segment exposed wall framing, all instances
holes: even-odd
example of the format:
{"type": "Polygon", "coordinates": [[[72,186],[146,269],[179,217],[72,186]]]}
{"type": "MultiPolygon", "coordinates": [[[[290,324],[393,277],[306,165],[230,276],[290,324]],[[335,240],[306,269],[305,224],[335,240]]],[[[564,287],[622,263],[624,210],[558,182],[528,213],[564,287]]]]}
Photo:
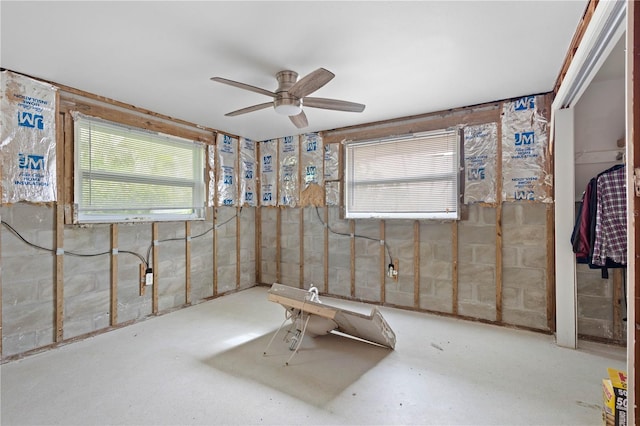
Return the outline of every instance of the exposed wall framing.
{"type": "MultiPolygon", "coordinates": [[[[524,276],[526,280],[536,276],[542,290],[536,298],[541,307],[539,317],[532,316],[514,322],[514,309],[529,309],[513,303],[522,303],[522,298],[531,297],[538,291],[517,282],[518,269],[528,254],[526,243],[520,248],[506,247],[504,240],[507,231],[510,245],[514,245],[513,239],[524,238],[520,233],[526,231],[541,241],[537,245],[546,248],[553,245],[553,211],[543,203],[526,201],[511,204],[506,229],[502,197],[502,129],[498,124],[497,199],[495,203],[480,203],[470,208],[465,205],[462,221],[441,222],[419,221],[411,222],[412,237],[408,241],[413,242],[407,248],[391,247],[393,257],[390,261],[386,246],[392,240],[396,245],[401,241],[395,235],[407,226],[391,220],[339,220],[335,223],[330,212],[341,211],[341,207],[325,206],[323,210],[324,234],[324,254],[323,258],[324,282],[323,293],[336,296],[499,324],[505,324],[552,333],[555,311],[552,298],[553,290],[553,260],[543,256],[535,266],[539,272],[524,276]],[[366,246],[355,244],[362,225],[366,223],[377,223],[378,232],[368,236],[379,239],[377,295],[372,297],[370,289],[364,290],[358,277],[362,278],[360,258],[365,255],[366,246]],[[421,227],[422,223],[431,223],[437,233],[448,232],[447,260],[435,260],[422,257],[421,227]],[[493,271],[493,289],[469,284],[469,252],[480,257],[479,262],[492,262],[490,267],[478,270],[493,271]],[[347,274],[340,274],[329,255],[330,251],[336,250],[335,237],[329,238],[329,234],[334,227],[342,228],[350,259],[347,274]],[[470,220],[477,220],[481,231],[492,230],[491,241],[496,241],[492,254],[480,246],[474,249],[467,240],[475,231],[470,220]],[[449,284],[449,306],[444,308],[429,304],[433,297],[441,297],[442,283],[446,280],[449,284]],[[388,262],[395,263],[400,258],[399,279],[388,278],[388,262]],[[460,256],[465,256],[465,287],[460,287],[460,256]],[[530,231],[528,221],[536,222],[540,232],[530,231]],[[510,283],[507,289],[504,285],[508,266],[510,283]],[[477,301],[480,311],[476,314],[471,303],[477,301]],[[460,223],[466,223],[464,235],[459,228],[460,223]],[[486,297],[489,290],[493,296],[490,303],[486,297]],[[410,297],[404,298],[404,292],[411,292],[410,297]],[[507,253],[510,264],[504,264],[507,253]],[[505,318],[505,308],[510,314],[505,318]],[[448,264],[448,272],[442,268],[448,264]]],[[[370,139],[460,126],[490,123],[501,123],[502,101],[486,104],[336,130],[322,133],[323,145],[340,144],[339,158],[343,157],[342,141],[370,139]]],[[[288,237],[291,232],[299,232],[300,242],[306,238],[304,225],[296,229],[283,229],[277,222],[278,239],[288,237]]],[[[543,96],[542,113],[548,118],[551,93],[543,96]]],[[[301,243],[300,270],[304,271],[305,248],[301,243]]],[[[425,249],[438,252],[434,256],[443,256],[440,244],[425,249]]]]}
{"type": "Polygon", "coordinates": [[[191,222],[186,221],[184,225],[185,225],[185,304],[190,306],[192,297],[191,290],[191,222]]]}
{"type": "Polygon", "coordinates": [[[565,77],[569,67],[573,59],[591,19],[599,1],[600,0],[590,0],[578,25],[571,42],[559,74],[556,80],[553,91],[554,95],[557,93],[565,77]]]}
{"type": "Polygon", "coordinates": [[[118,224],[111,224],[110,227],[111,252],[110,279],[110,326],[115,326],[118,322],[118,302],[117,285],[118,263],[118,224]]]}
{"type": "MultiPolygon", "coordinates": [[[[192,281],[191,222],[183,222],[185,246],[177,245],[178,257],[184,257],[184,285],[175,297],[184,301],[165,310],[159,303],[161,296],[169,289],[160,286],[163,277],[159,275],[159,251],[163,241],[159,241],[159,226],[165,231],[164,224],[150,223],[150,233],[141,232],[145,224],[127,225],[124,234],[122,225],[115,223],[105,228],[99,225],[74,225],[73,221],[74,125],[71,112],[75,111],[120,123],[186,138],[214,146],[215,131],[95,95],[52,83],[59,88],[56,95],[57,113],[56,117],[57,161],[57,202],[46,205],[26,205],[21,209],[36,212],[38,217],[49,214],[53,217],[52,225],[51,290],[51,338],[42,335],[27,346],[11,347],[4,345],[6,328],[2,322],[2,304],[0,303],[0,351],[3,361],[33,352],[130,324],[148,315],[156,315],[186,304],[206,300],[200,295],[192,296],[192,281]],[[105,270],[92,272],[97,276],[102,276],[107,283],[105,296],[100,296],[98,292],[92,295],[87,304],[97,303],[100,297],[105,297],[103,304],[106,308],[106,322],[101,319],[95,319],[96,328],[81,332],[68,317],[83,304],[76,299],[68,312],[66,299],[71,300],[80,289],[73,282],[87,281],[82,278],[75,279],[71,271],[78,262],[65,262],[66,246],[79,245],[72,240],[77,237],[102,238],[97,230],[108,230],[100,250],[109,258],[98,263],[107,265],[105,270]],[[146,286],[140,284],[140,278],[144,279],[145,266],[134,258],[123,254],[129,247],[123,245],[123,235],[128,239],[139,232],[144,243],[150,245],[154,282],[147,295],[143,294],[146,286]],[[135,303],[129,311],[122,305],[125,298],[135,298],[135,303]],[[119,283],[125,275],[128,281],[119,283]],[[69,334],[68,327],[74,328],[69,334]]],[[[210,232],[205,237],[215,249],[215,240],[210,232]]],[[[207,208],[209,221],[213,220],[213,208],[207,208]]],[[[24,226],[19,231],[26,232],[30,229],[24,226]]],[[[3,206],[11,212],[12,206],[3,206]]],[[[167,252],[176,250],[167,246],[167,252]]],[[[146,251],[139,248],[140,256],[146,251]]],[[[2,301],[2,291],[0,287],[0,302],[2,301]]],[[[38,268],[47,269],[45,265],[38,268]]],[[[46,246],[51,243],[40,244],[46,246]]]]}

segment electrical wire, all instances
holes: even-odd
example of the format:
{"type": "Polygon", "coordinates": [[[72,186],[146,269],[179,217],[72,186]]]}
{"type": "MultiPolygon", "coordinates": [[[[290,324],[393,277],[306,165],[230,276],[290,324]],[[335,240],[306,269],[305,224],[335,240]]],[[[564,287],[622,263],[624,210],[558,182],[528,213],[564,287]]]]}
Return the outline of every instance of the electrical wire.
{"type": "MultiPolygon", "coordinates": [[[[56,254],[57,250],[41,246],[31,242],[25,238],[14,228],[8,223],[3,220],[0,223],[4,226],[16,237],[24,243],[33,248],[51,253],[56,254]]],[[[118,250],[118,252],[133,255],[140,259],[147,269],[149,268],[151,251],[153,244],[148,247],[146,258],[136,252],[127,250],[118,250]]],[[[71,251],[64,251],[64,254],[77,257],[93,257],[111,254],[113,251],[107,251],[92,253],[79,253],[71,251]]],[[[200,234],[191,237],[191,239],[202,237],[210,232],[223,226],[238,216],[238,212],[236,214],[225,221],[210,228],[200,234]]],[[[170,238],[158,241],[158,243],[173,241],[184,241],[187,237],[182,237],[170,238]]],[[[240,208],[240,213],[242,212],[242,208],[240,208]]]]}
{"type": "MultiPolygon", "coordinates": [[[[191,239],[195,239],[203,236],[214,230],[219,228],[225,225],[235,218],[239,216],[243,210],[241,206],[238,214],[235,214],[225,221],[219,224],[213,226],[200,234],[191,237],[191,239]]],[[[158,244],[160,243],[174,241],[184,241],[188,238],[186,237],[177,237],[160,240],[159,239],[158,244]]],[[[151,252],[153,244],[149,246],[145,263],[149,268],[151,252]]]]}
{"type": "MultiPolygon", "coordinates": [[[[2,225],[3,225],[15,236],[23,242],[31,247],[41,250],[49,252],[55,254],[57,250],[52,249],[35,244],[25,239],[18,231],[5,221],[1,221],[2,225]]],[[[110,251],[106,251],[97,253],[79,253],[71,251],[65,251],[64,254],[77,257],[91,257],[105,255],[112,253],[110,251]]],[[[119,252],[133,255],[139,258],[143,263],[147,264],[146,260],[140,255],[132,251],[124,250],[119,251],[119,252]]]]}
{"type": "MultiPolygon", "coordinates": [[[[353,234],[353,237],[367,239],[373,241],[384,242],[385,247],[390,260],[390,264],[394,263],[393,262],[389,247],[386,241],[380,239],[367,236],[363,235],[353,234]]],[[[336,235],[347,236],[351,238],[352,234],[339,232],[333,230],[328,223],[325,223],[322,219],[320,215],[318,207],[316,205],[315,209],[319,220],[323,226],[327,227],[329,231],[336,235]]]]}

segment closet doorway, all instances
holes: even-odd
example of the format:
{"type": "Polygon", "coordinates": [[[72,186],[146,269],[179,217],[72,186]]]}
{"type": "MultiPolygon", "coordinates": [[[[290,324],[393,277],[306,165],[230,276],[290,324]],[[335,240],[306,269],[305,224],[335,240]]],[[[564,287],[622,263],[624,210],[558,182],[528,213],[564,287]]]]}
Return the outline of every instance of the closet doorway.
{"type": "MultiPolygon", "coordinates": [[[[574,141],[575,175],[574,200],[577,208],[584,193],[591,180],[603,175],[610,175],[613,168],[625,165],[626,159],[625,144],[625,38],[623,34],[617,42],[574,107],[574,141]]],[[[585,263],[578,263],[576,267],[577,313],[577,337],[621,344],[626,343],[626,268],[611,267],[604,270],[596,268],[585,263]]],[[[623,181],[619,188],[614,188],[621,194],[625,193],[623,181]]],[[[624,195],[620,201],[624,207],[625,201],[624,195]]],[[[582,215],[590,216],[589,212],[582,211],[582,215]]],[[[604,208],[604,213],[613,216],[604,208]]],[[[597,235],[596,239],[606,236],[597,235]]],[[[560,240],[563,235],[556,235],[560,240]]],[[[621,169],[618,173],[625,174],[621,169]]]]}
{"type": "MultiPolygon", "coordinates": [[[[633,237],[635,233],[635,225],[628,212],[633,212],[632,199],[633,144],[627,124],[631,101],[627,93],[631,80],[626,62],[629,57],[627,32],[633,34],[633,13],[627,21],[627,10],[633,11],[633,2],[616,1],[612,2],[597,2],[552,105],[552,121],[554,164],[555,215],[556,340],[559,346],[578,348],[580,338],[598,340],[627,345],[627,368],[629,376],[629,399],[634,400],[634,368],[633,327],[627,327],[627,321],[634,324],[635,308],[633,301],[635,277],[633,237]],[[616,165],[624,165],[624,178],[626,185],[627,225],[629,241],[627,248],[628,268],[608,269],[608,278],[603,278],[601,271],[576,262],[576,257],[570,240],[576,218],[576,209],[590,179],[616,165]]],[[[629,410],[629,424],[633,424],[634,410],[629,410]]]]}

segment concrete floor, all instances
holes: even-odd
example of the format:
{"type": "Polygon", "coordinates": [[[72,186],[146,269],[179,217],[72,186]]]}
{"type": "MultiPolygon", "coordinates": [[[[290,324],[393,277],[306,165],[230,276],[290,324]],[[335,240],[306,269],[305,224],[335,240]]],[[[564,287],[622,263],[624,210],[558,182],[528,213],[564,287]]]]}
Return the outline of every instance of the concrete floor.
{"type": "MultiPolygon", "coordinates": [[[[601,381],[608,367],[625,369],[625,349],[584,342],[578,351],[557,347],[552,336],[382,307],[382,313],[398,337],[395,352],[336,335],[308,338],[289,366],[283,365],[290,353],[286,343],[277,338],[267,356],[261,355],[271,336],[284,319],[284,308],[267,300],[267,288],[260,287],[233,294],[0,366],[2,425],[107,425],[315,424],[562,425],[601,425],[601,381]]],[[[368,314],[368,306],[322,297],[322,301],[368,314]]]]}

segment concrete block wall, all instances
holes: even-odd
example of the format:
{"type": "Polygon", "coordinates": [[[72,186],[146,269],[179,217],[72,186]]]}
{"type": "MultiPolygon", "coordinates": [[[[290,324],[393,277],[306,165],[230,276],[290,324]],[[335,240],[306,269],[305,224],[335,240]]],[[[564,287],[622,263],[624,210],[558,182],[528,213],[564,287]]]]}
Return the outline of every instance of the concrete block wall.
{"type": "Polygon", "coordinates": [[[547,233],[546,222],[547,210],[553,207],[545,204],[504,203],[502,211],[503,246],[502,251],[503,277],[502,320],[507,323],[541,329],[548,329],[546,312],[547,306],[547,233]]]}
{"type": "Polygon", "coordinates": [[[439,312],[452,313],[453,307],[453,247],[452,222],[421,222],[419,231],[420,257],[420,290],[419,307],[422,309],[439,312]]]}
{"type": "Polygon", "coordinates": [[[329,207],[328,225],[333,232],[329,232],[328,240],[329,250],[328,285],[330,294],[348,297],[351,296],[351,249],[350,228],[349,221],[340,218],[340,208],[336,207],[329,207]]]}
{"type": "MultiPolygon", "coordinates": [[[[2,226],[0,237],[1,242],[2,318],[3,356],[18,354],[32,349],[50,344],[54,341],[55,333],[53,321],[54,309],[55,254],[29,247],[2,226]]],[[[18,204],[10,207],[6,206],[0,207],[0,215],[3,221],[10,223],[25,238],[35,244],[53,249],[55,245],[54,223],[55,218],[53,209],[45,206],[18,204]]]]}
{"type": "Polygon", "coordinates": [[[385,302],[394,305],[412,307],[414,306],[415,283],[414,252],[414,221],[400,220],[387,220],[385,223],[385,241],[390,249],[390,253],[385,252],[386,259],[386,265],[391,261],[387,258],[390,254],[393,260],[398,260],[398,275],[396,280],[385,275],[385,302]]]}
{"type": "Polygon", "coordinates": [[[323,292],[324,282],[324,227],[321,221],[324,209],[317,209],[314,207],[303,207],[304,221],[304,234],[303,238],[304,244],[304,251],[303,256],[304,266],[303,270],[304,272],[303,287],[308,289],[312,284],[323,292]],[[320,214],[320,219],[317,215],[320,214]]]}
{"type": "MultiPolygon", "coordinates": [[[[356,299],[376,302],[380,302],[381,298],[381,279],[380,264],[386,262],[381,257],[380,230],[379,221],[375,220],[359,220],[355,222],[355,234],[360,236],[372,238],[355,238],[355,249],[356,253],[355,262],[355,295],[356,299]]],[[[383,257],[387,258],[386,249],[383,257]]]]}
{"type": "Polygon", "coordinates": [[[228,292],[236,289],[237,275],[237,247],[236,236],[238,231],[236,218],[237,208],[228,206],[217,207],[216,222],[217,228],[215,233],[216,237],[217,255],[216,259],[217,277],[217,293],[223,293],[228,292]]]}
{"type": "Polygon", "coordinates": [[[495,208],[470,205],[468,218],[458,222],[458,314],[479,319],[496,320],[496,227],[495,208]]]}
{"type": "Polygon", "coordinates": [[[272,284],[277,281],[277,240],[277,220],[278,208],[261,208],[260,212],[261,216],[261,254],[260,275],[262,283],[272,284]]]}
{"type": "Polygon", "coordinates": [[[280,270],[281,272],[280,283],[295,287],[299,287],[300,283],[300,247],[301,239],[300,226],[301,214],[299,208],[286,208],[280,210],[281,217],[280,254],[280,270]]]}
{"type": "Polygon", "coordinates": [[[110,231],[110,225],[91,225],[84,227],[64,228],[64,249],[66,254],[64,258],[64,322],[63,335],[65,339],[87,334],[110,325],[110,267],[111,259],[109,255],[104,255],[88,257],[78,257],[68,254],[71,252],[85,254],[111,252],[110,231]]]}
{"type": "Polygon", "coordinates": [[[255,208],[243,208],[240,214],[240,232],[239,236],[240,240],[240,288],[245,289],[255,286],[256,282],[256,266],[255,245],[256,241],[255,224],[255,208]]]}
{"type": "Polygon", "coordinates": [[[158,239],[159,243],[157,247],[158,257],[158,269],[157,273],[158,281],[158,307],[160,311],[165,311],[177,308],[186,303],[186,291],[185,287],[186,273],[186,259],[185,255],[186,245],[185,223],[168,222],[168,223],[158,223],[158,239]]]}
{"type": "MultiPolygon", "coordinates": [[[[152,295],[151,286],[145,287],[145,294],[140,296],[140,268],[141,260],[132,254],[119,253],[118,258],[117,286],[118,298],[118,323],[132,321],[147,317],[152,314],[152,295]]],[[[152,241],[152,226],[147,223],[144,224],[119,224],[118,229],[118,247],[119,251],[126,250],[141,254],[145,258],[152,241]]],[[[162,250],[160,246],[160,257],[162,257],[162,250]]]]}
{"type": "Polygon", "coordinates": [[[191,232],[192,236],[191,245],[191,297],[192,303],[196,303],[206,298],[214,297],[214,264],[213,259],[214,241],[213,222],[210,220],[193,222],[191,226],[191,232]]]}
{"type": "MultiPolygon", "coordinates": [[[[62,341],[110,329],[111,324],[120,325],[153,315],[153,286],[145,286],[145,295],[140,295],[140,266],[144,262],[138,257],[125,251],[131,251],[145,259],[153,243],[152,224],[147,223],[117,224],[117,303],[115,315],[111,312],[111,265],[113,254],[111,247],[111,225],[95,224],[78,226],[65,225],[63,232],[62,320],[63,324],[62,341]],[[102,254],[95,256],[73,256],[72,253],[89,254],[102,254]]],[[[15,228],[27,241],[50,249],[46,251],[31,247],[16,237],[5,226],[0,227],[0,258],[2,294],[2,358],[9,357],[55,344],[56,299],[55,210],[52,206],[19,203],[14,205],[0,207],[1,219],[15,228]]],[[[158,314],[185,306],[187,296],[185,222],[162,222],[157,224],[157,265],[158,314]]],[[[198,221],[191,223],[191,303],[195,304],[213,296],[214,256],[213,221],[198,221]]],[[[218,228],[219,293],[237,288],[236,263],[236,218],[218,228]]],[[[246,209],[241,216],[241,289],[255,285],[255,209],[246,209]]],[[[236,209],[229,207],[220,212],[218,223],[236,214],[236,209]]],[[[149,261],[153,264],[151,251],[149,261]]]]}
{"type": "Polygon", "coordinates": [[[577,278],[577,284],[578,334],[606,339],[625,340],[627,323],[626,318],[624,293],[626,285],[622,282],[625,271],[617,271],[609,269],[609,278],[602,278],[601,269],[591,269],[585,264],[578,264],[576,268],[577,278]],[[614,300],[614,273],[618,273],[622,276],[620,286],[621,300],[614,300]],[[617,321],[621,326],[616,335],[614,320],[614,306],[618,302],[621,307],[617,321]]]}
{"type": "MultiPolygon", "coordinates": [[[[503,203],[501,221],[502,248],[499,260],[497,255],[498,211],[496,207],[476,204],[467,206],[465,218],[459,221],[371,220],[345,220],[340,217],[340,207],[328,207],[330,233],[325,237],[324,221],[325,208],[319,208],[320,220],[314,207],[304,208],[303,263],[305,289],[312,283],[320,288],[325,279],[328,283],[328,294],[347,298],[448,314],[548,331],[550,325],[547,312],[548,283],[547,232],[547,213],[550,206],[539,203],[503,203]],[[380,271],[390,263],[389,254],[393,261],[398,260],[398,280],[393,280],[380,271]],[[384,240],[388,248],[381,254],[381,223],[384,227],[384,240]],[[325,245],[328,250],[328,267],[325,275],[323,268],[325,245]],[[501,273],[502,287],[498,286],[498,267],[501,273]],[[497,308],[498,296],[502,307],[501,313],[497,308]],[[457,275],[454,276],[454,259],[457,263],[457,275]],[[356,250],[352,255],[352,240],[356,250]],[[352,266],[354,290],[352,294],[352,266]]],[[[274,250],[278,237],[282,246],[279,260],[281,267],[281,281],[293,286],[298,286],[300,228],[299,223],[300,209],[276,209],[263,208],[262,213],[262,274],[265,285],[275,281],[274,250]],[[282,228],[280,237],[274,233],[277,214],[281,214],[282,228]]]]}

